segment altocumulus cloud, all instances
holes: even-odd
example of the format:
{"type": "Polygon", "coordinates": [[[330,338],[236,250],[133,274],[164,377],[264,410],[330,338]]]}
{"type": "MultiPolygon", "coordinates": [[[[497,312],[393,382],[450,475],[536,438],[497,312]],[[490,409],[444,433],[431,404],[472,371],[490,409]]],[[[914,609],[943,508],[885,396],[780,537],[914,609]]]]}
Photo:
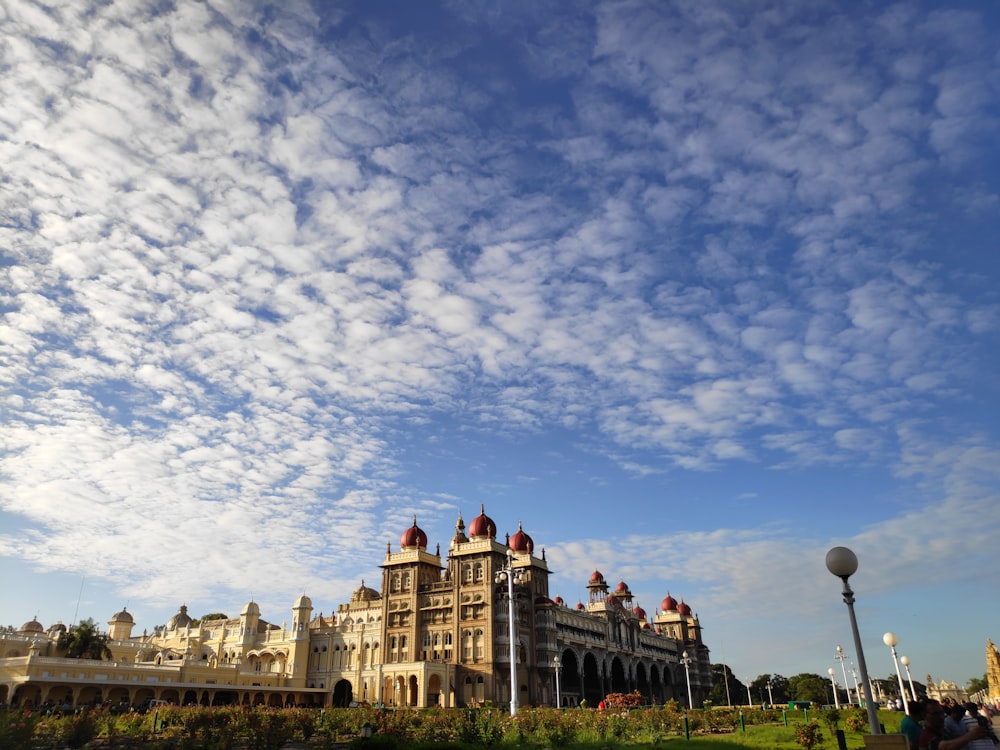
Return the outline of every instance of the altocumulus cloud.
{"type": "MultiPolygon", "coordinates": [[[[996,195],[982,175],[952,192],[951,175],[982,160],[996,131],[996,61],[975,14],[946,9],[921,15],[908,4],[873,10],[867,18],[836,8],[812,13],[790,3],[754,13],[726,4],[595,3],[583,9],[527,7],[484,15],[468,7],[441,13],[441,33],[345,7],[229,3],[107,4],[53,8],[19,1],[3,8],[0,156],[4,164],[2,376],[5,386],[2,508],[22,526],[0,537],[0,552],[52,571],[89,568],[154,601],[203,597],[257,580],[265,597],[308,586],[314,596],[336,598],[399,531],[398,513],[449,521],[462,501],[401,482],[401,444],[446,417],[478,437],[568,429],[580,451],[608,457],[634,476],[750,464],[799,469],[817,465],[881,464],[945,497],[942,510],[967,501],[996,523],[987,502],[996,484],[991,437],[930,438],[922,427],[979,367],[974,343],[997,327],[996,305],[981,277],[941,274],[933,216],[968,206],[996,206],[996,195]],[[109,562],[129,550],[143,550],[126,573],[109,562]]],[[[636,537],[633,543],[677,551],[637,575],[678,576],[682,560],[697,562],[688,579],[720,603],[749,586],[763,586],[748,559],[788,572],[819,539],[785,542],[791,525],[779,522],[762,530],[636,537]]],[[[597,558],[631,571],[621,548],[555,543],[551,554],[565,570],[582,571],[597,558]]],[[[933,523],[906,512],[878,532],[925,538],[933,523]]]]}

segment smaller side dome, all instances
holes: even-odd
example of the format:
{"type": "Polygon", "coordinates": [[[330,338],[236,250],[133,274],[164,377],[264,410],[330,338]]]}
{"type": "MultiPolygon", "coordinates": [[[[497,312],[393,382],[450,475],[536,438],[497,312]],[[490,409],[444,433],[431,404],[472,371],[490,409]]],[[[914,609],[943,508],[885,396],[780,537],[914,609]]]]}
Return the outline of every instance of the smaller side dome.
{"type": "Polygon", "coordinates": [[[493,520],[485,514],[484,504],[481,504],[481,511],[480,515],[473,519],[468,526],[468,533],[470,538],[475,539],[480,539],[485,538],[492,539],[496,539],[496,526],[493,520]]]}
{"type": "Polygon", "coordinates": [[[188,615],[188,611],[186,605],[181,605],[177,614],[171,617],[168,621],[166,625],[167,630],[175,630],[177,629],[191,626],[193,619],[188,615]]]}
{"type": "Polygon", "coordinates": [[[532,538],[528,534],[524,532],[521,524],[519,521],[518,530],[509,540],[509,546],[514,552],[531,554],[534,548],[534,544],[532,538]]]}
{"type": "MultiPolygon", "coordinates": [[[[241,612],[241,617],[256,616],[260,616],[260,609],[256,602],[250,601],[245,606],[241,612]]],[[[182,607],[182,610],[186,611],[186,607],[182,607]]]]}
{"type": "Polygon", "coordinates": [[[599,570],[595,569],[595,570],[591,575],[589,581],[591,583],[605,583],[605,579],[603,575],[599,570]]]}
{"type": "Polygon", "coordinates": [[[48,633],[50,637],[58,637],[59,634],[67,632],[67,627],[60,621],[58,621],[48,629],[48,633]]]}
{"type": "Polygon", "coordinates": [[[366,586],[364,580],[362,579],[361,584],[357,590],[352,595],[351,599],[352,603],[368,602],[377,600],[381,598],[380,593],[374,589],[366,586]]]}
{"type": "Polygon", "coordinates": [[[23,635],[40,634],[44,633],[44,629],[41,623],[38,621],[36,615],[32,620],[27,622],[22,625],[19,634],[23,635]]]}
{"type": "Polygon", "coordinates": [[[639,606],[633,607],[633,613],[638,619],[642,620],[646,620],[647,614],[645,610],[639,606]]]}
{"type": "Polygon", "coordinates": [[[121,623],[125,623],[134,624],[134,619],[132,615],[128,613],[126,608],[123,607],[122,611],[114,614],[108,624],[121,623]]]}
{"type": "Polygon", "coordinates": [[[629,588],[627,584],[622,580],[620,580],[616,587],[615,591],[618,593],[625,593],[629,592],[629,588]]]}
{"type": "Polygon", "coordinates": [[[682,600],[678,606],[677,610],[680,615],[686,616],[690,616],[692,611],[689,605],[688,605],[682,600]]]}
{"type": "Polygon", "coordinates": [[[586,608],[585,607],[582,602],[578,602],[578,603],[575,608],[578,611],[582,611],[586,608]]]}
{"type": "Polygon", "coordinates": [[[416,516],[413,517],[413,525],[404,531],[400,539],[400,545],[402,549],[426,549],[427,545],[427,536],[425,532],[417,526],[416,516]]]}
{"type": "Polygon", "coordinates": [[[305,608],[312,609],[312,601],[307,595],[303,594],[296,600],[293,608],[296,609],[305,608]]]}
{"type": "Polygon", "coordinates": [[[676,611],[678,607],[678,602],[668,592],[667,596],[662,600],[660,607],[661,611],[667,612],[676,611]]]}
{"type": "Polygon", "coordinates": [[[560,606],[565,606],[565,602],[561,596],[557,595],[554,600],[554,603],[560,606]]]}

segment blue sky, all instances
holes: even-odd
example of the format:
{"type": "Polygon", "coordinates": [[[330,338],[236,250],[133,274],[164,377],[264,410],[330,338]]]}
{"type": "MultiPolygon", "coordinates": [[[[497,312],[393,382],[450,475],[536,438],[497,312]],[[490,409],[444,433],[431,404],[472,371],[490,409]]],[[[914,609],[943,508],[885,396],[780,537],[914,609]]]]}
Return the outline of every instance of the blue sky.
{"type": "Polygon", "coordinates": [[[413,519],[445,550],[460,512],[468,523],[483,504],[504,535],[522,523],[552,567],[551,591],[574,605],[593,569],[628,583],[650,615],[669,591],[699,612],[713,656],[747,680],[763,673],[827,672],[839,642],[856,661],[838,581],[823,566],[828,547],[849,545],[862,561],[854,583],[870,672],[886,677],[893,668],[881,634],[894,629],[916,677],[963,681],[983,673],[986,638],[1000,640],[996,594],[1000,441],[997,416],[1000,57],[998,11],[982,3],[456,3],[75,3],[61,7],[17,1],[0,8],[0,209],[0,416],[0,623],[107,618],[127,603],[141,630],[163,622],[184,602],[194,613],[237,612],[252,595],[272,622],[284,620],[301,591],[329,613],[362,581],[378,583],[383,555],[413,519]]]}

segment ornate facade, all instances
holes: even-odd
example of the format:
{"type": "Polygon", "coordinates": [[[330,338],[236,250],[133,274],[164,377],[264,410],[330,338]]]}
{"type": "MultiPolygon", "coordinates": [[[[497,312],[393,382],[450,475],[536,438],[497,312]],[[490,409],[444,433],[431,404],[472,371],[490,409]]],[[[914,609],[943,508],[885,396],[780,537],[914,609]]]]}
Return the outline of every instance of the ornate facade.
{"type": "Polygon", "coordinates": [[[519,705],[557,705],[574,706],[585,700],[594,707],[607,693],[639,691],[649,703],[688,699],[683,653],[688,652],[691,691],[697,706],[711,687],[709,651],[702,641],[699,620],[688,605],[667,595],[652,619],[637,604],[624,580],[612,589],[598,570],[586,582],[587,600],[570,607],[559,597],[551,600],[544,549],[538,557],[531,537],[520,528],[503,543],[497,541],[495,523],[482,511],[466,528],[460,515],[446,557],[427,551],[427,536],[414,522],[401,536],[398,552],[387,546],[380,590],[361,585],[331,616],[315,615],[310,598],[302,594],[291,607],[290,625],[265,622],[256,603],[248,602],[238,618],[194,622],[184,607],[165,625],[135,637],[133,616],[123,609],[108,621],[109,661],[61,658],[56,646],[62,625],[46,629],[33,619],[17,633],[0,636],[0,702],[78,704],[102,702],[139,704],[156,699],[181,704],[347,705],[362,702],[399,706],[460,706],[511,701],[511,656],[519,705]],[[504,575],[512,576],[515,638],[512,649],[510,603],[504,575]]]}

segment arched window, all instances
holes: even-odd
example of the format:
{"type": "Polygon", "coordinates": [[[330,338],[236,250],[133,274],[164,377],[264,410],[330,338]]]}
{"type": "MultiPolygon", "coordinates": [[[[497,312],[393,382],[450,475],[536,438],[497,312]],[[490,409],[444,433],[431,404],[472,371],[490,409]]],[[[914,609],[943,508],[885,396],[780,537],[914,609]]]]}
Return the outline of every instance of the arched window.
{"type": "Polygon", "coordinates": [[[475,635],[474,652],[476,660],[484,657],[484,635],[482,630],[476,630],[475,635]]]}

